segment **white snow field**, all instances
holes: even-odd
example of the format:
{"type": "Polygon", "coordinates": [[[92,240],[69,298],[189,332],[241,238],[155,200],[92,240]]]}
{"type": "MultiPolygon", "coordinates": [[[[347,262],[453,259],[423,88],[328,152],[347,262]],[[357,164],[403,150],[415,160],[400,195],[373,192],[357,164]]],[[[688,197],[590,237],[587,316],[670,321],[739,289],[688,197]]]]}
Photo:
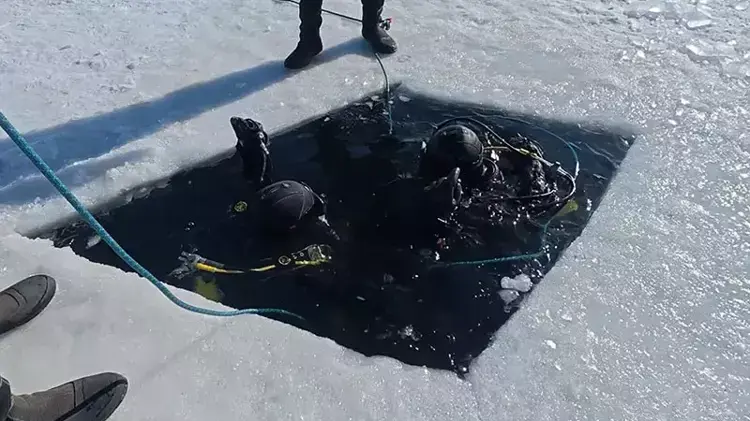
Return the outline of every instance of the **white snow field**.
{"type": "MultiPolygon", "coordinates": [[[[255,316],[220,319],[188,313],[174,306],[143,278],[87,261],[46,241],[21,237],[42,225],[73,214],[7,138],[0,138],[1,288],[35,272],[47,272],[59,280],[59,292],[46,312],[26,326],[0,339],[0,373],[9,379],[16,393],[31,392],[98,371],[119,371],[130,379],[130,392],[112,420],[463,420],[750,420],[750,14],[747,0],[711,0],[662,2],[555,0],[516,2],[508,0],[389,0],[386,9],[401,51],[384,60],[391,78],[423,91],[564,119],[633,125],[641,134],[589,226],[478,360],[466,382],[449,373],[407,366],[389,358],[367,358],[297,328],[255,316]]],[[[285,74],[280,63],[296,43],[297,7],[271,0],[5,0],[0,2],[0,108],[87,205],[98,204],[146,181],[162,177],[233,147],[230,115],[256,117],[273,131],[346,103],[383,85],[380,69],[360,40],[358,25],[325,15],[323,34],[327,49],[320,64],[300,73],[285,74]]],[[[359,1],[327,0],[326,8],[359,16],[359,1]]],[[[179,292],[190,303],[219,307],[192,293],[179,292]]]]}

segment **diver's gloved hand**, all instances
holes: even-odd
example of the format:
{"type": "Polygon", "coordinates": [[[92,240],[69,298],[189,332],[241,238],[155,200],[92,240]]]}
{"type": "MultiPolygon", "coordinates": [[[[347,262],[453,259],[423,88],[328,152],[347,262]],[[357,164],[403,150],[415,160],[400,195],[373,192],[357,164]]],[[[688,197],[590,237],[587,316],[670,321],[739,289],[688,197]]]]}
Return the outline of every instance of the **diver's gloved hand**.
{"type": "Polygon", "coordinates": [[[230,123],[237,137],[237,141],[236,148],[242,159],[243,163],[243,171],[244,175],[249,181],[260,184],[264,184],[269,178],[268,170],[271,165],[269,148],[270,142],[268,136],[260,123],[248,118],[232,117],[230,123]]]}
{"type": "Polygon", "coordinates": [[[425,194],[426,208],[437,217],[446,217],[456,210],[462,199],[463,193],[460,177],[461,171],[458,167],[452,170],[447,176],[442,177],[428,185],[424,189],[425,194]]]}

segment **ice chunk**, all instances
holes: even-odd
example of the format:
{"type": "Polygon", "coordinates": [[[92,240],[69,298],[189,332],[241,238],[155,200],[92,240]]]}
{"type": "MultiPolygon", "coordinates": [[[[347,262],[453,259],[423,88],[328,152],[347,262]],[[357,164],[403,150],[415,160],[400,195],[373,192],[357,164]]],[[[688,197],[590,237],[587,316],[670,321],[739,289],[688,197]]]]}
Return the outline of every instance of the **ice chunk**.
{"type": "Polygon", "coordinates": [[[649,2],[639,3],[631,7],[625,11],[626,16],[633,18],[645,18],[653,20],[657,19],[660,17],[667,19],[678,19],[682,15],[684,8],[681,4],[671,1],[647,1],[649,2]]]}
{"type": "Polygon", "coordinates": [[[554,341],[550,340],[546,340],[545,343],[548,347],[552,349],[556,349],[557,347],[556,343],[554,341]]]}
{"type": "Polygon", "coordinates": [[[520,295],[518,291],[512,290],[502,290],[498,293],[500,297],[506,304],[509,304],[518,299],[520,295]]]}
{"type": "Polygon", "coordinates": [[[421,335],[415,330],[413,326],[409,325],[403,328],[399,331],[399,335],[404,339],[410,339],[414,341],[418,341],[421,339],[421,335]]]}
{"type": "Polygon", "coordinates": [[[683,21],[686,27],[691,30],[703,28],[711,25],[712,23],[711,17],[704,12],[697,10],[687,14],[687,15],[683,17],[683,21]]]}
{"type": "Polygon", "coordinates": [[[708,61],[709,62],[719,62],[725,59],[735,58],[738,55],[733,47],[725,43],[712,43],[702,40],[697,40],[694,42],[690,43],[685,46],[685,50],[691,60],[698,62],[708,61]]]}
{"type": "Polygon", "coordinates": [[[88,239],[86,247],[88,249],[96,245],[101,242],[101,237],[97,235],[94,235],[88,239]]]}
{"type": "Polygon", "coordinates": [[[744,78],[750,78],[750,62],[746,61],[730,61],[722,65],[722,72],[726,75],[731,77],[744,78]]]}
{"type": "Polygon", "coordinates": [[[745,1],[737,4],[734,7],[734,9],[739,11],[743,11],[747,10],[750,4],[750,2],[745,1]]]}
{"type": "Polygon", "coordinates": [[[506,277],[501,278],[501,287],[505,289],[514,290],[521,292],[526,292],[530,291],[533,286],[532,282],[528,275],[524,274],[520,274],[514,278],[506,277]]]}

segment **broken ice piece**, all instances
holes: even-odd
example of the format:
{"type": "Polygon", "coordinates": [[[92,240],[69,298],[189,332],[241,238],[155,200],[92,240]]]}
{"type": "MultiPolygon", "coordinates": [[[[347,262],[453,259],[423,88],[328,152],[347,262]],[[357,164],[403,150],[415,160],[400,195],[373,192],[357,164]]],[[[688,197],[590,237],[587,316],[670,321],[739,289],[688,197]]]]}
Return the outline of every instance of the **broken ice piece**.
{"type": "Polygon", "coordinates": [[[501,287],[505,289],[515,290],[522,292],[526,292],[530,291],[533,285],[531,280],[528,275],[524,274],[520,274],[514,278],[504,277],[501,280],[501,287]]]}
{"type": "Polygon", "coordinates": [[[520,296],[519,292],[512,290],[502,290],[498,293],[500,297],[505,303],[505,304],[509,304],[516,300],[520,296]]]}
{"type": "Polygon", "coordinates": [[[573,318],[570,314],[566,313],[564,313],[559,317],[563,320],[569,322],[573,320],[573,318]]]}
{"type": "Polygon", "coordinates": [[[724,43],[712,44],[702,40],[697,40],[697,42],[688,44],[685,47],[686,52],[690,59],[697,62],[701,62],[705,60],[710,61],[718,61],[724,58],[732,58],[736,57],[736,52],[733,47],[724,43]]]}
{"type": "Polygon", "coordinates": [[[639,3],[625,11],[625,15],[631,18],[646,18],[651,20],[655,20],[661,17],[667,19],[678,19],[685,7],[675,2],[665,2],[658,0],[639,3]]]}
{"type": "Polygon", "coordinates": [[[546,345],[552,349],[556,349],[557,347],[556,343],[554,341],[550,340],[546,340],[545,343],[546,345]]]}
{"type": "Polygon", "coordinates": [[[97,235],[93,235],[95,236],[90,237],[87,241],[86,249],[88,249],[96,245],[101,241],[101,237],[97,235]]]}
{"type": "Polygon", "coordinates": [[[734,9],[738,11],[742,11],[747,10],[750,4],[750,2],[741,2],[734,6],[734,9]]]}
{"type": "Polygon", "coordinates": [[[686,28],[693,30],[703,28],[711,25],[712,21],[710,17],[706,14],[700,11],[695,11],[685,15],[683,19],[686,28]]]}
{"type": "Polygon", "coordinates": [[[403,95],[399,95],[399,100],[406,103],[406,102],[410,102],[411,100],[412,99],[407,96],[403,95]]]}
{"type": "Polygon", "coordinates": [[[421,338],[421,334],[419,334],[411,325],[407,325],[409,326],[406,326],[398,332],[401,337],[401,338],[406,339],[408,338],[418,342],[421,338]]]}

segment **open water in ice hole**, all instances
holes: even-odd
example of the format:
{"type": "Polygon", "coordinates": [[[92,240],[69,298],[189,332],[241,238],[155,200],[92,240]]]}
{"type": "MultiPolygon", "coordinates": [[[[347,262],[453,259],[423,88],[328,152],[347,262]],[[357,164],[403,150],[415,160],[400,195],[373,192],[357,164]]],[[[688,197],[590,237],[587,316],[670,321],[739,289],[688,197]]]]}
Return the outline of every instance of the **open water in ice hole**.
{"type": "MultiPolygon", "coordinates": [[[[392,89],[394,134],[404,142],[397,146],[378,143],[378,137],[388,131],[382,99],[371,96],[271,137],[275,179],[301,179],[329,199],[329,222],[343,232],[350,215],[367,192],[362,186],[388,181],[397,173],[414,171],[418,151],[437,123],[455,116],[473,116],[489,124],[500,133],[520,133],[537,141],[544,149],[545,157],[570,169],[573,163],[569,149],[540,126],[570,142],[578,152],[581,168],[574,197],[579,209],[553,223],[549,232],[550,259],[479,266],[460,266],[436,269],[417,281],[400,279],[380,262],[381,255],[374,250],[362,279],[332,279],[351,286],[336,294],[301,272],[263,280],[263,276],[196,273],[179,279],[169,274],[179,266],[178,257],[181,251],[195,252],[206,258],[236,266],[251,266],[279,245],[255,243],[245,229],[248,216],[232,210],[237,201],[248,201],[252,193],[241,174],[241,161],[237,154],[212,165],[191,169],[174,176],[164,188],[159,188],[123,206],[108,209],[97,214],[101,223],[132,256],[161,280],[181,288],[218,294],[214,298],[234,308],[265,307],[282,308],[305,317],[305,322],[280,316],[274,318],[310,331],[366,355],[386,355],[406,363],[467,373],[471,362],[489,345],[499,327],[506,322],[524,298],[523,291],[510,305],[501,298],[501,277],[527,274],[536,286],[569,244],[578,237],[600,201],[634,139],[632,135],[513,115],[537,126],[502,120],[496,116],[511,116],[504,111],[473,105],[443,102],[396,86],[392,89]]],[[[42,235],[53,239],[58,247],[72,246],[73,251],[89,260],[131,271],[102,241],[92,245],[92,231],[85,223],[78,221],[42,235]]],[[[528,227],[508,237],[507,228],[484,236],[488,245],[471,256],[442,256],[448,260],[475,259],[532,252],[539,248],[540,229],[528,227]]],[[[230,148],[236,142],[227,117],[226,144],[230,148]]],[[[254,118],[251,111],[242,117],[254,118]]]]}

